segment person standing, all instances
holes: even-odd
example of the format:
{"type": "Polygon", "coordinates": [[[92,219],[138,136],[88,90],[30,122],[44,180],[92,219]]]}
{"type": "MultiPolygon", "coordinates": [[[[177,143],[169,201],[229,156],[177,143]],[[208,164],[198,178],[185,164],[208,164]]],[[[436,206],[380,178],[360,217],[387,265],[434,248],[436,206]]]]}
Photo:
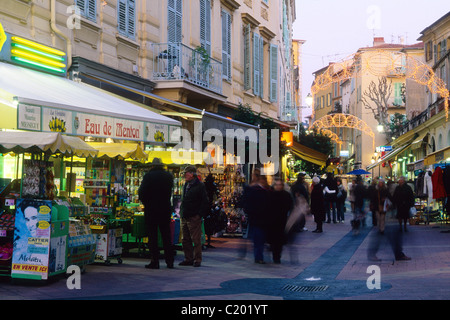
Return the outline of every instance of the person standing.
{"type": "Polygon", "coordinates": [[[151,258],[150,264],[146,265],[145,268],[155,269],[159,269],[158,229],[160,230],[163,244],[165,261],[168,268],[173,268],[174,256],[170,228],[172,209],[171,200],[173,185],[173,178],[172,174],[164,170],[162,162],[159,158],[154,158],[152,164],[152,168],[144,176],[138,191],[139,199],[144,205],[144,218],[149,234],[149,243],[151,258]]]}
{"type": "Polygon", "coordinates": [[[202,230],[202,217],[206,216],[209,212],[209,204],[205,185],[198,179],[196,166],[189,165],[185,168],[184,173],[185,182],[182,195],[180,211],[182,239],[182,244],[184,255],[184,260],[178,264],[181,266],[189,266],[200,267],[202,260],[202,246],[201,242],[202,230]]]}
{"type": "Polygon", "coordinates": [[[355,209],[354,204],[355,200],[354,195],[354,190],[356,186],[356,179],[352,179],[352,183],[349,184],[348,191],[348,199],[351,205],[351,211],[353,215],[355,209]]]}
{"type": "Polygon", "coordinates": [[[345,203],[347,196],[347,192],[340,178],[336,178],[337,186],[337,198],[336,202],[337,212],[337,219],[339,223],[344,223],[345,218],[344,217],[345,207],[345,203]]]}
{"type": "Polygon", "coordinates": [[[405,182],[405,177],[401,176],[398,181],[398,185],[394,192],[393,199],[393,203],[397,209],[397,218],[399,222],[400,226],[400,230],[402,230],[402,221],[403,223],[405,232],[407,231],[406,224],[410,216],[410,211],[411,207],[413,207],[415,203],[415,199],[414,194],[410,186],[405,182]]]}
{"type": "Polygon", "coordinates": [[[334,178],[332,173],[327,173],[327,177],[324,182],[324,197],[325,207],[327,219],[326,223],[331,223],[331,214],[332,216],[333,223],[336,223],[336,215],[337,185],[336,181],[334,178]]]}
{"type": "Polygon", "coordinates": [[[267,177],[261,173],[259,168],[255,168],[252,174],[252,181],[251,185],[245,188],[243,198],[243,208],[248,217],[249,231],[249,236],[253,239],[254,253],[254,262],[260,264],[264,264],[264,246],[266,239],[266,235],[269,222],[268,218],[269,210],[269,195],[270,189],[267,183],[267,177]]]}
{"type": "Polygon", "coordinates": [[[270,193],[270,204],[269,202],[270,210],[270,227],[268,230],[268,243],[270,244],[274,263],[279,264],[281,261],[281,255],[283,246],[286,242],[285,229],[288,215],[293,206],[291,194],[284,189],[284,183],[281,178],[275,178],[275,181],[273,185],[273,189],[270,193]]]}
{"type": "Polygon", "coordinates": [[[312,188],[310,200],[311,202],[310,206],[311,212],[314,216],[314,220],[316,224],[316,229],[312,233],[323,233],[322,227],[325,220],[325,213],[326,215],[324,204],[324,196],[322,187],[320,183],[320,178],[316,176],[312,180],[313,183],[312,188]]]}
{"type": "Polygon", "coordinates": [[[372,221],[373,227],[377,225],[378,200],[377,193],[377,184],[378,184],[376,179],[373,179],[367,190],[367,192],[369,200],[369,208],[372,214],[372,221]]]}
{"type": "Polygon", "coordinates": [[[356,180],[356,185],[354,189],[354,195],[355,199],[354,206],[355,207],[353,225],[352,225],[355,232],[356,233],[360,232],[359,231],[359,227],[360,225],[364,225],[365,221],[364,201],[367,196],[367,191],[365,186],[364,186],[362,178],[359,175],[356,180]]]}

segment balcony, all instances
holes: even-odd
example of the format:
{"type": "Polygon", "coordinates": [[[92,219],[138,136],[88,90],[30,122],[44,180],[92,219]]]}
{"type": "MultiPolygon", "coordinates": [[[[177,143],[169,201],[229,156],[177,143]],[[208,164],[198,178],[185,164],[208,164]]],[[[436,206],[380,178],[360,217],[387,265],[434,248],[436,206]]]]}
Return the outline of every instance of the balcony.
{"type": "Polygon", "coordinates": [[[222,94],[222,63],[208,56],[202,48],[193,49],[181,43],[157,43],[152,45],[152,49],[154,58],[152,78],[153,81],[162,81],[181,80],[211,91],[215,93],[222,94]]]}

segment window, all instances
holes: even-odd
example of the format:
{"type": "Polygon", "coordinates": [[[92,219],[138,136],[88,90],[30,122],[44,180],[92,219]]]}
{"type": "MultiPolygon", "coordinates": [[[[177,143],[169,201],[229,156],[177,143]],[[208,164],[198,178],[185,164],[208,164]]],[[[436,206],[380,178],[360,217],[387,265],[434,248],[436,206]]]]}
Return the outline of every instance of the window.
{"type": "Polygon", "coordinates": [[[168,0],[168,37],[167,42],[172,43],[181,43],[182,37],[182,0],[168,0]]]}
{"type": "Polygon", "coordinates": [[[270,101],[272,102],[277,101],[277,80],[278,74],[277,76],[278,64],[278,46],[276,45],[271,44],[270,47],[270,62],[269,66],[270,68],[269,72],[270,76],[269,75],[270,81],[269,85],[270,91],[269,93],[270,97],[270,101]]]}
{"type": "Polygon", "coordinates": [[[249,24],[245,26],[244,35],[244,90],[247,90],[251,88],[251,76],[250,71],[251,73],[250,65],[251,61],[250,56],[250,43],[251,31],[250,24],[249,24]]]}
{"type": "Polygon", "coordinates": [[[133,39],[135,38],[135,0],[119,0],[118,5],[118,30],[120,34],[133,39]]]}
{"type": "Polygon", "coordinates": [[[426,57],[426,61],[428,61],[432,59],[432,43],[433,42],[429,41],[425,44],[425,51],[426,57]]]}
{"type": "Polygon", "coordinates": [[[76,0],[76,4],[80,10],[81,14],[81,15],[94,22],[96,22],[96,0],[76,0]]]}
{"type": "Polygon", "coordinates": [[[263,42],[263,38],[257,34],[253,32],[253,93],[258,96],[263,97],[263,42]]]}
{"type": "Polygon", "coordinates": [[[209,56],[211,54],[211,0],[200,0],[200,39],[201,47],[205,49],[209,56]]]}
{"type": "Polygon", "coordinates": [[[394,86],[394,105],[400,106],[403,105],[402,94],[401,95],[402,89],[402,83],[395,83],[394,86]]]}
{"type": "Polygon", "coordinates": [[[231,72],[232,68],[231,61],[231,15],[227,12],[222,10],[222,57],[223,77],[227,80],[231,81],[231,72]]]}

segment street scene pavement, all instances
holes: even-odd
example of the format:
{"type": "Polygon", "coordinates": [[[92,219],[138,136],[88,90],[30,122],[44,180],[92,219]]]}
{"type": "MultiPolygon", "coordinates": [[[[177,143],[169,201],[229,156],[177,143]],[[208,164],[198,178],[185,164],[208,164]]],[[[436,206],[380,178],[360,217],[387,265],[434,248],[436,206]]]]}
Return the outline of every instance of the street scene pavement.
{"type": "Polygon", "coordinates": [[[162,259],[160,269],[152,270],[144,268],[150,259],[135,257],[123,257],[123,264],[113,262],[109,266],[101,264],[89,265],[80,278],[80,289],[69,289],[67,284],[71,277],[63,277],[44,283],[12,283],[6,279],[0,279],[0,300],[40,300],[44,299],[119,300],[296,300],[443,300],[450,299],[450,226],[443,224],[417,225],[409,226],[408,232],[403,233],[403,252],[412,259],[408,261],[396,261],[388,241],[381,241],[377,256],[381,261],[370,261],[366,255],[372,237],[377,235],[377,229],[372,227],[370,215],[366,219],[366,226],[357,234],[352,233],[350,225],[351,215],[347,210],[345,223],[324,224],[324,233],[311,233],[315,225],[311,216],[307,216],[306,231],[299,232],[292,243],[284,247],[280,265],[272,263],[270,250],[264,253],[265,264],[255,264],[251,240],[240,238],[213,238],[211,243],[215,248],[204,249],[202,266],[198,268],[177,265],[183,258],[182,250],[177,252],[174,269],[168,269],[162,259]]]}

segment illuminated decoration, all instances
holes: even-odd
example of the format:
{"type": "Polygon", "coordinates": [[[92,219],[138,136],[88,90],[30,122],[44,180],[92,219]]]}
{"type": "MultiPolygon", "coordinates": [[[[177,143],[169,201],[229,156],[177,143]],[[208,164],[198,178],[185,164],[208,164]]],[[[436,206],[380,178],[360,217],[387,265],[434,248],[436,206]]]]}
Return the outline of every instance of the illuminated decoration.
{"type": "Polygon", "coordinates": [[[293,145],[293,132],[282,132],[281,141],[283,141],[285,142],[287,147],[289,147],[293,145]]]}
{"type": "MultiPolygon", "coordinates": [[[[316,77],[310,92],[314,95],[327,88],[334,83],[361,76],[362,73],[378,76],[401,77],[412,80],[422,85],[426,86],[431,93],[437,94],[444,99],[446,121],[448,121],[449,115],[449,100],[450,94],[443,80],[438,77],[429,66],[413,57],[401,52],[378,49],[379,50],[369,50],[356,53],[340,62],[331,64],[323,73],[316,77]]],[[[312,114],[314,117],[314,108],[312,108],[312,114]]]]}
{"type": "Polygon", "coordinates": [[[337,144],[339,145],[339,150],[342,145],[343,141],[341,140],[337,134],[328,129],[322,128],[321,130],[320,128],[320,133],[328,137],[337,144]]]}
{"type": "Polygon", "coordinates": [[[0,53],[1,51],[3,46],[7,39],[7,36],[5,32],[4,31],[2,24],[0,22],[0,53]]]}
{"type": "Polygon", "coordinates": [[[359,130],[364,133],[368,135],[372,138],[373,145],[373,149],[375,149],[375,135],[371,128],[367,124],[367,123],[353,115],[339,113],[335,113],[324,116],[317,120],[312,123],[311,128],[316,129],[323,134],[323,130],[327,130],[331,132],[328,128],[337,127],[345,127],[359,130]]]}
{"type": "Polygon", "coordinates": [[[11,61],[21,65],[56,74],[63,75],[66,73],[66,60],[65,58],[66,54],[62,51],[16,36],[12,36],[11,38],[10,57],[11,61]]]}

